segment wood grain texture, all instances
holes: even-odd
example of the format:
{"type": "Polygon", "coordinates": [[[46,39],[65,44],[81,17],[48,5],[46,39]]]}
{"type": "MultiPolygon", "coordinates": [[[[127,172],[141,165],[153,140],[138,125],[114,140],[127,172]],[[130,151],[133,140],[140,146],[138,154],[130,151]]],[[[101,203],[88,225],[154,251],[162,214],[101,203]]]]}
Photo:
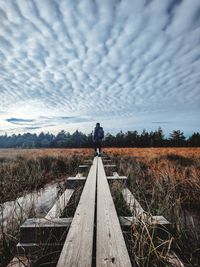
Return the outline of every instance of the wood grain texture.
{"type": "Polygon", "coordinates": [[[65,191],[59,198],[50,210],[45,217],[45,219],[52,220],[50,219],[56,218],[61,216],[61,212],[62,213],[64,209],[67,205],[71,197],[74,192],[74,190],[72,189],[66,189],[65,191]]]}
{"type": "Polygon", "coordinates": [[[101,158],[98,158],[97,186],[97,229],[96,252],[96,267],[109,267],[113,266],[120,267],[128,267],[132,266],[130,260],[123,236],[118,218],[107,180],[105,172],[101,158]]]}
{"type": "Polygon", "coordinates": [[[124,188],[123,190],[122,188],[122,194],[125,201],[130,210],[133,214],[134,217],[140,217],[140,218],[145,220],[146,218],[147,220],[147,216],[144,210],[128,188],[124,188]]]}
{"type": "Polygon", "coordinates": [[[92,266],[93,239],[94,229],[95,202],[96,190],[96,183],[97,161],[97,156],[94,160],[89,172],[82,194],[77,208],[70,228],[58,262],[56,267],[88,267],[92,266]]]}
{"type": "MultiPolygon", "coordinates": [[[[149,216],[147,221],[144,222],[147,223],[151,225],[161,225],[166,226],[170,225],[170,222],[166,220],[163,216],[149,216]]],[[[137,224],[141,222],[139,221],[137,217],[129,216],[130,217],[124,216],[120,216],[119,219],[121,225],[124,226],[131,226],[133,224],[137,224]]]]}

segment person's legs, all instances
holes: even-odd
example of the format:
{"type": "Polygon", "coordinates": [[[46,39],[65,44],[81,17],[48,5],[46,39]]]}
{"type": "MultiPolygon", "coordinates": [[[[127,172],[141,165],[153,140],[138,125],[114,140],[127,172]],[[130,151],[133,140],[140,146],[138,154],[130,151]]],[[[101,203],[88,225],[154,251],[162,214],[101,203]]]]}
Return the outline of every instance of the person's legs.
{"type": "Polygon", "coordinates": [[[94,142],[94,146],[95,154],[96,157],[98,153],[97,152],[98,145],[97,142],[94,142]]]}
{"type": "Polygon", "coordinates": [[[101,156],[101,143],[102,145],[101,141],[98,142],[98,146],[99,154],[97,155],[101,156]]]}
{"type": "Polygon", "coordinates": [[[98,144],[99,152],[100,153],[101,153],[101,149],[102,145],[100,140],[99,142],[99,146],[98,144]]]}

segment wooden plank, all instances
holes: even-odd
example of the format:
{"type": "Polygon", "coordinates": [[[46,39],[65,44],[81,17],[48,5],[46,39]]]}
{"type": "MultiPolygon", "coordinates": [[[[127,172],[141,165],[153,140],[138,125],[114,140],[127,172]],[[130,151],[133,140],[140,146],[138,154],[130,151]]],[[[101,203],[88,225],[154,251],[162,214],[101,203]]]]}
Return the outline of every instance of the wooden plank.
{"type": "Polygon", "coordinates": [[[74,266],[79,267],[88,267],[92,266],[93,239],[94,225],[95,206],[96,186],[97,157],[95,157],[92,165],[89,172],[85,185],[77,208],[70,228],[66,239],[59,259],[56,267],[63,267],[65,266],[70,267],[74,266]]]}
{"type": "Polygon", "coordinates": [[[116,172],[113,172],[113,176],[107,176],[107,179],[110,180],[119,180],[126,181],[127,179],[127,177],[125,176],[118,176],[120,175],[116,172]]]}
{"type": "Polygon", "coordinates": [[[44,218],[31,218],[29,219],[28,219],[21,225],[20,230],[20,243],[46,243],[48,239],[48,243],[52,243],[63,240],[63,236],[65,236],[66,238],[67,230],[70,226],[72,221],[72,218],[56,218],[49,220],[48,220],[44,218]]]}
{"type": "MultiPolygon", "coordinates": [[[[85,181],[86,179],[86,177],[80,177],[74,176],[76,177],[69,177],[67,180],[67,182],[76,181],[85,181]]],[[[125,176],[107,176],[107,179],[110,180],[127,180],[127,177],[125,176]]]]}
{"type": "Polygon", "coordinates": [[[14,257],[7,266],[8,267],[23,267],[27,266],[26,267],[30,266],[30,263],[27,257],[23,256],[16,256],[18,257],[14,257]]]}
{"type": "Polygon", "coordinates": [[[107,179],[110,180],[119,180],[126,181],[127,179],[127,177],[125,176],[117,176],[119,177],[113,176],[107,176],[107,179]]]}
{"type": "Polygon", "coordinates": [[[50,210],[45,217],[47,219],[51,220],[53,218],[60,217],[64,209],[67,205],[71,197],[74,192],[74,190],[72,189],[66,189],[64,192],[59,198],[50,210]]]}
{"type": "Polygon", "coordinates": [[[66,227],[70,225],[72,221],[72,218],[70,217],[68,218],[53,218],[50,220],[49,220],[45,218],[31,218],[27,219],[22,225],[21,224],[20,231],[21,229],[26,231],[31,228],[42,228],[59,227],[66,227]]]}
{"type": "Polygon", "coordinates": [[[88,165],[79,165],[79,168],[88,168],[90,166],[88,165]]]}
{"type": "Polygon", "coordinates": [[[103,267],[107,266],[108,267],[113,266],[122,267],[128,267],[132,266],[130,260],[121,229],[117,214],[115,208],[114,204],[106,177],[105,171],[103,167],[102,159],[98,158],[97,186],[97,229],[96,252],[96,267],[103,267]]]}
{"type": "Polygon", "coordinates": [[[113,161],[110,159],[106,159],[102,158],[104,164],[105,163],[111,163],[113,161]]]}
{"type": "Polygon", "coordinates": [[[82,176],[78,177],[76,176],[74,177],[68,177],[67,182],[74,181],[85,181],[86,179],[87,178],[82,176]]]}
{"type": "Polygon", "coordinates": [[[147,215],[144,210],[128,188],[124,188],[123,190],[122,188],[122,194],[125,201],[130,210],[133,214],[134,217],[140,217],[140,218],[145,220],[147,217],[147,215]]]}
{"type": "Polygon", "coordinates": [[[66,188],[71,189],[75,189],[81,186],[83,186],[86,180],[86,177],[80,176],[76,176],[74,177],[70,177],[66,180],[65,185],[66,183],[66,188]]]}
{"type": "Polygon", "coordinates": [[[114,164],[107,164],[103,166],[106,168],[115,168],[117,166],[114,164]]]}
{"type": "MultiPolygon", "coordinates": [[[[170,222],[166,220],[163,216],[153,216],[149,217],[147,224],[148,223],[152,225],[166,225],[164,226],[170,225],[170,222]]],[[[119,217],[120,223],[123,226],[131,226],[133,224],[137,224],[139,221],[137,217],[130,216],[130,217],[125,216],[121,216],[119,217]]]]}
{"type": "Polygon", "coordinates": [[[117,172],[113,172],[113,176],[118,177],[119,177],[119,174],[117,172]]]}

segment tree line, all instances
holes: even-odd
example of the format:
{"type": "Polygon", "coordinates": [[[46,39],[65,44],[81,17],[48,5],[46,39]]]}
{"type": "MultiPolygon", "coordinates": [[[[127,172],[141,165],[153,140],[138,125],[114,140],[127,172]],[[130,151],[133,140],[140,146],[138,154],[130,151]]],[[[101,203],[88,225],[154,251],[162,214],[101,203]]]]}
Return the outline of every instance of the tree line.
{"type": "MultiPolygon", "coordinates": [[[[170,133],[169,138],[165,138],[165,136],[162,129],[159,126],[158,130],[149,132],[144,129],[141,134],[136,131],[119,132],[115,135],[108,133],[106,134],[103,142],[104,146],[109,147],[175,147],[200,147],[200,133],[197,132],[192,134],[189,138],[185,137],[183,132],[179,130],[175,130],[170,133]]],[[[71,134],[62,130],[56,135],[48,133],[33,134],[31,133],[17,134],[19,135],[14,134],[10,136],[6,134],[0,136],[0,148],[61,148],[61,147],[65,148],[93,147],[93,132],[87,135],[79,131],[78,130],[71,134]]]]}

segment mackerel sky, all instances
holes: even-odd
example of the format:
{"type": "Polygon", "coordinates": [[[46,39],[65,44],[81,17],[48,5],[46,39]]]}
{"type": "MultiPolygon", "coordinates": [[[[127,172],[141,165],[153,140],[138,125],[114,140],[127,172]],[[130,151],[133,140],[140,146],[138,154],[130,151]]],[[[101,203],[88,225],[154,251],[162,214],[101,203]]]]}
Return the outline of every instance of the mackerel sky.
{"type": "Polygon", "coordinates": [[[28,132],[48,132],[56,133],[62,129],[72,132],[77,129],[87,133],[91,131],[96,121],[101,122],[106,131],[114,132],[121,130],[153,130],[161,126],[166,134],[175,129],[181,129],[188,135],[195,131],[199,131],[200,119],[200,0],[66,0],[0,0],[0,134],[8,134],[28,132]]]}

